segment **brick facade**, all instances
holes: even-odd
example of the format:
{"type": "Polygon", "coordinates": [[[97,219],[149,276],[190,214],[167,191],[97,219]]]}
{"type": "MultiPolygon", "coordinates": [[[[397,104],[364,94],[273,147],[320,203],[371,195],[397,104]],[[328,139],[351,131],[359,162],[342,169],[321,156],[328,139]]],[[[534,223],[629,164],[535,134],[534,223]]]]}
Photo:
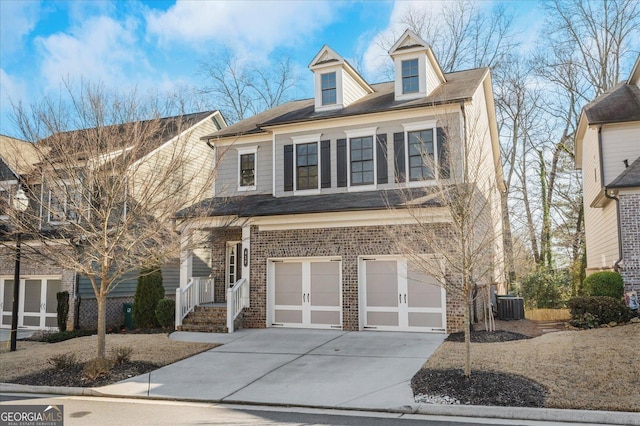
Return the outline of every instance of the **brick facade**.
{"type": "Polygon", "coordinates": [[[211,234],[211,262],[212,276],[214,279],[214,301],[217,303],[222,303],[226,301],[226,254],[227,242],[232,241],[242,241],[242,228],[232,227],[234,228],[225,228],[213,230],[211,234]]]}
{"type": "MultiPolygon", "coordinates": [[[[251,306],[245,313],[244,322],[245,327],[254,328],[266,328],[267,302],[267,258],[338,256],[342,258],[342,291],[343,329],[353,331],[359,330],[358,273],[358,257],[370,255],[395,255],[393,239],[390,235],[390,228],[383,226],[351,227],[312,229],[300,229],[276,231],[259,231],[257,226],[251,226],[251,280],[250,284],[251,306]]],[[[464,310],[462,299],[447,294],[447,332],[462,331],[464,310]]],[[[413,233],[411,225],[400,225],[392,227],[393,232],[408,234],[413,233]]],[[[431,252],[427,242],[421,240],[421,247],[415,247],[425,253],[431,252]]],[[[440,227],[445,234],[447,225],[434,223],[433,227],[440,227]]]]}
{"type": "Polygon", "coordinates": [[[623,263],[620,271],[625,285],[625,291],[630,291],[634,290],[640,293],[640,193],[638,194],[627,194],[619,196],[620,222],[622,241],[623,263]]]}
{"type": "MultiPolygon", "coordinates": [[[[75,272],[67,269],[61,268],[44,258],[29,252],[28,245],[22,244],[22,250],[20,268],[20,276],[23,278],[29,276],[61,277],[61,291],[67,291],[69,294],[69,311],[67,323],[67,329],[71,331],[74,327],[75,309],[74,292],[75,272]]],[[[0,248],[0,276],[7,278],[13,279],[15,264],[15,252],[9,248],[0,248]]],[[[9,306],[11,306],[12,300],[8,300],[9,306]]],[[[8,307],[7,311],[12,310],[8,307]]]]}

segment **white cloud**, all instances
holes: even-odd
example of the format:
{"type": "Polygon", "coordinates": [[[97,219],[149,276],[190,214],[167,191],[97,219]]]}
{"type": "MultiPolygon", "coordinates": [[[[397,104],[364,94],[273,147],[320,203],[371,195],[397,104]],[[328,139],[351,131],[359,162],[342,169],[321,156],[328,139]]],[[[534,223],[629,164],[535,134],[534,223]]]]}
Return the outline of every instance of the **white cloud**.
{"type": "Polygon", "coordinates": [[[3,56],[15,51],[21,50],[23,46],[22,39],[33,30],[40,16],[41,5],[39,1],[20,1],[4,0],[0,2],[0,37],[2,41],[3,56]]]}
{"type": "Polygon", "coordinates": [[[7,74],[5,70],[0,68],[0,86],[2,89],[0,92],[0,109],[1,113],[0,120],[0,133],[5,134],[17,134],[14,130],[10,119],[12,108],[12,103],[17,103],[24,99],[27,91],[26,83],[7,74]]]}
{"type": "Polygon", "coordinates": [[[209,42],[221,42],[234,51],[240,57],[248,55],[266,56],[277,47],[293,46],[331,21],[333,14],[337,12],[339,3],[324,1],[203,1],[178,0],[176,4],[166,11],[161,12],[150,10],[147,14],[147,32],[157,38],[161,44],[182,43],[191,44],[195,47],[206,48],[209,42]]]}
{"type": "Polygon", "coordinates": [[[46,37],[36,38],[36,44],[39,48],[42,58],[41,74],[49,87],[57,87],[63,78],[69,77],[73,79],[83,78],[93,81],[101,81],[108,85],[117,86],[131,78],[131,71],[135,72],[139,68],[144,68],[148,65],[145,57],[136,45],[136,32],[137,23],[133,17],[120,22],[106,16],[88,17],[78,26],[73,27],[67,33],[59,33],[46,37]]]}

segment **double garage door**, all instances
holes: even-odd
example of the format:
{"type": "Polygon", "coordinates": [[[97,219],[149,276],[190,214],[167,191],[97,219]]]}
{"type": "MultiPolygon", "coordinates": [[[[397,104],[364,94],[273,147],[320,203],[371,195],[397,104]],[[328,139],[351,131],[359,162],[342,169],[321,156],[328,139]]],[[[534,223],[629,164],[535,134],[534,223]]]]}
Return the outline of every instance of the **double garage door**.
{"type": "MultiPolygon", "coordinates": [[[[53,327],[57,327],[57,306],[56,293],[61,291],[61,281],[60,277],[27,277],[20,280],[19,296],[18,325],[21,328],[32,329],[44,329],[53,327]]],[[[1,328],[10,328],[11,324],[14,284],[13,278],[5,277],[0,277],[0,294],[1,328]]]]}
{"type": "MultiPolygon", "coordinates": [[[[358,265],[359,305],[345,308],[357,311],[360,329],[390,331],[423,331],[444,332],[446,327],[446,299],[444,290],[429,276],[409,267],[405,259],[399,257],[361,258],[358,265]]],[[[268,262],[268,326],[311,328],[343,328],[342,291],[342,263],[340,258],[305,258],[301,259],[273,259],[268,262]]],[[[348,312],[352,315],[357,312],[348,312]]]]}

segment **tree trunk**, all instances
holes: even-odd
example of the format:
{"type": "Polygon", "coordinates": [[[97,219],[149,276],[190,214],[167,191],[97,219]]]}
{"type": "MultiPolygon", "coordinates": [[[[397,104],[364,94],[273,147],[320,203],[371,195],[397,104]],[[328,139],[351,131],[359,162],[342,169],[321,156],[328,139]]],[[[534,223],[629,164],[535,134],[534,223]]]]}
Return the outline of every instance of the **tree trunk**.
{"type": "Polygon", "coordinates": [[[507,293],[510,293],[510,288],[515,279],[515,270],[513,248],[513,243],[510,224],[510,216],[508,206],[508,191],[500,192],[503,215],[503,240],[504,252],[507,276],[507,293]]]}
{"type": "Polygon", "coordinates": [[[97,357],[102,359],[106,358],[106,307],[107,299],[106,294],[99,294],[96,299],[98,306],[98,314],[97,337],[97,357]]]}
{"type": "Polygon", "coordinates": [[[471,331],[470,320],[470,304],[469,300],[465,300],[464,323],[464,327],[465,349],[465,363],[464,374],[466,378],[470,377],[471,371],[471,354],[470,335],[471,331]]]}

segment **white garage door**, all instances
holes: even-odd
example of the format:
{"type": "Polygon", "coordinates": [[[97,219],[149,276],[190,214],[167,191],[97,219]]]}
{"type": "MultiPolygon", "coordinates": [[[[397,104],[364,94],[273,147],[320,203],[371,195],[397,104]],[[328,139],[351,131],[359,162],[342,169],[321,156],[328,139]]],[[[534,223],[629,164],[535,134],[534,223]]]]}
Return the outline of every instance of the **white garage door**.
{"type": "Polygon", "coordinates": [[[268,280],[272,301],[271,305],[270,326],[313,328],[341,328],[341,262],[337,260],[315,259],[299,259],[295,260],[269,260],[268,280]]]}
{"type": "Polygon", "coordinates": [[[444,332],[446,328],[446,297],[444,289],[437,285],[433,277],[419,272],[412,268],[407,268],[407,260],[399,258],[361,259],[360,266],[360,274],[362,286],[363,322],[363,328],[371,330],[412,331],[423,331],[444,332]]]}
{"type": "MultiPolygon", "coordinates": [[[[57,277],[29,277],[20,279],[19,297],[18,324],[19,328],[36,329],[44,329],[53,327],[57,327],[57,306],[56,293],[61,291],[61,280],[59,276],[57,277]]],[[[13,296],[13,278],[5,277],[0,277],[0,309],[2,312],[1,327],[10,329],[11,323],[13,296]]]]}

